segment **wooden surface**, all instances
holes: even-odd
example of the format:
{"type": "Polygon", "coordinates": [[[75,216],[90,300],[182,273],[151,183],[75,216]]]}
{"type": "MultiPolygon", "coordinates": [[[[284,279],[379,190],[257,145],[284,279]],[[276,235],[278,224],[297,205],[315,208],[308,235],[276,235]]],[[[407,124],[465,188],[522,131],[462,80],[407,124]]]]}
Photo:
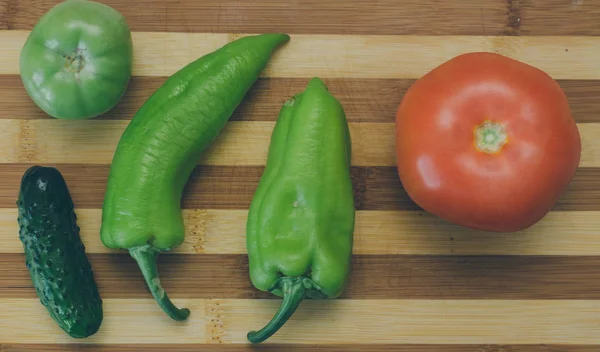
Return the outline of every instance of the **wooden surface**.
{"type": "Polygon", "coordinates": [[[0,0],[0,272],[0,352],[66,351],[267,351],[566,352],[600,351],[600,3],[594,0],[380,0],[376,1],[340,0],[178,0],[101,0],[124,13],[134,33],[135,61],[134,76],[126,96],[115,109],[92,121],[67,122],[50,119],[34,106],[22,87],[18,73],[18,54],[31,27],[57,0],[0,0]],[[394,169],[394,112],[408,86],[431,68],[460,53],[480,50],[498,52],[538,66],[556,78],[567,94],[583,140],[582,162],[569,188],[546,218],[520,234],[488,234],[459,228],[423,212],[405,193],[394,169]],[[152,301],[136,266],[126,253],[106,249],[99,240],[100,212],[110,160],[121,133],[139,106],[169,75],[193,59],[241,35],[270,31],[291,33],[293,39],[278,52],[222,134],[200,162],[186,188],[183,203],[187,228],[186,243],[158,260],[162,283],[177,305],[191,308],[190,320],[179,324],[168,319],[152,301]],[[273,314],[280,300],[254,289],[248,278],[244,241],[246,212],[264,166],[270,133],[282,103],[304,87],[311,76],[321,76],[343,104],[351,124],[354,146],[352,173],[358,210],[351,280],[341,299],[331,302],[306,301],[281,331],[260,347],[250,347],[244,338],[247,331],[261,327],[273,314]],[[83,341],[71,340],[58,329],[38,301],[28,277],[17,232],[15,200],[21,175],[32,164],[57,165],[67,180],[77,207],[82,234],[104,300],[105,318],[99,334],[83,341]]]}

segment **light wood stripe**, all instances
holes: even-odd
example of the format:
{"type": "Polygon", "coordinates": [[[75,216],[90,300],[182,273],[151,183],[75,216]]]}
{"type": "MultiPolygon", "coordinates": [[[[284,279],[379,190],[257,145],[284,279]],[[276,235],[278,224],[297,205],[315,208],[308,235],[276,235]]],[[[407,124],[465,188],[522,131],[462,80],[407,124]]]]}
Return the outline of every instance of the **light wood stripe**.
{"type": "MultiPolygon", "coordinates": [[[[528,37],[460,36],[383,36],[333,35],[292,35],[291,41],[275,52],[263,74],[264,77],[296,77],[303,78],[315,76],[341,78],[418,78],[446,60],[463,53],[475,51],[497,52],[533,65],[545,71],[556,79],[600,79],[600,37],[576,36],[532,36],[528,37]]],[[[134,32],[134,76],[168,76],[199,57],[215,50],[228,42],[244,34],[139,32],[134,32]]],[[[18,59],[20,51],[29,33],[23,30],[0,31],[0,42],[4,43],[0,51],[0,74],[14,74],[19,72],[18,59]]]]}
{"type": "MultiPolygon", "coordinates": [[[[597,226],[600,215],[598,211],[581,212],[573,211],[569,212],[553,211],[533,227],[516,234],[494,234],[464,229],[450,224],[428,213],[412,211],[358,211],[356,220],[354,253],[362,255],[568,255],[572,256],[591,255],[600,255],[600,237],[597,232],[597,226]]],[[[245,254],[245,228],[247,216],[247,210],[223,210],[204,209],[200,210],[183,210],[186,224],[186,241],[170,253],[174,254],[245,254]]],[[[88,253],[119,253],[103,246],[99,237],[101,209],[77,209],[78,223],[81,228],[81,235],[88,253]]],[[[0,253],[22,253],[23,249],[18,237],[18,226],[16,220],[16,209],[0,209],[0,253]]]]}
{"type": "MultiPolygon", "coordinates": [[[[86,120],[80,121],[48,120],[21,120],[9,119],[0,121],[0,163],[69,163],[92,164],[110,164],[118,142],[129,121],[86,120]]],[[[271,135],[275,122],[241,121],[230,121],[198,163],[205,165],[248,165],[261,166],[265,164],[271,135]]],[[[393,123],[350,123],[353,151],[352,160],[353,166],[395,166],[395,139],[393,123]]],[[[600,167],[600,139],[596,138],[600,133],[600,123],[578,124],[582,140],[581,167],[600,167]]]]}
{"type": "MultiPolygon", "coordinates": [[[[325,344],[408,344],[412,343],[431,344],[596,344],[600,343],[600,336],[595,333],[600,322],[600,301],[571,300],[453,301],[451,305],[447,301],[425,300],[337,300],[333,301],[305,301],[286,326],[270,339],[266,344],[281,343],[304,344],[318,343],[325,344]]],[[[164,315],[151,300],[138,299],[134,300],[104,299],[105,318],[100,332],[84,341],[88,343],[116,344],[135,343],[197,343],[248,344],[245,338],[247,331],[260,327],[269,320],[279,304],[278,300],[177,299],[174,304],[190,308],[192,312],[187,322],[174,322],[164,315]]],[[[1,299],[0,304],[0,321],[11,322],[12,329],[0,329],[0,340],[8,344],[26,341],[30,343],[68,343],[81,342],[69,338],[58,329],[36,299],[1,299]]]]}
{"type": "Polygon", "coordinates": [[[98,344],[71,343],[73,344],[10,344],[0,345],[0,350],[4,352],[78,352],[82,351],[89,352],[104,352],[108,351],[131,352],[162,352],[166,351],[187,352],[254,352],[258,351],[279,352],[305,352],[317,350],[321,352],[596,352],[600,349],[600,345],[519,344],[521,345],[477,344],[394,344],[352,345],[343,343],[322,345],[318,344],[294,344],[272,343],[256,346],[248,344],[127,344],[113,344],[109,346],[98,344]]]}

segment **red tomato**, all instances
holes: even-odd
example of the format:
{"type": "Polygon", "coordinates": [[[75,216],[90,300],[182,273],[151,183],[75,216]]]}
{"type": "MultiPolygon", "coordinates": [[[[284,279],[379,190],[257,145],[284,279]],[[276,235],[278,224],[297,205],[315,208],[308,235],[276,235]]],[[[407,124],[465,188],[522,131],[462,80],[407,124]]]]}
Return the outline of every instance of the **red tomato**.
{"type": "Polygon", "coordinates": [[[434,69],[413,84],[407,92],[396,114],[396,153],[399,176],[409,196],[423,209],[443,219],[465,227],[488,231],[514,232],[527,228],[539,221],[550,211],[572,178],[580,161],[581,145],[580,135],[569,108],[567,99],[560,87],[549,75],[534,67],[498,54],[478,52],[457,56],[434,69]]]}

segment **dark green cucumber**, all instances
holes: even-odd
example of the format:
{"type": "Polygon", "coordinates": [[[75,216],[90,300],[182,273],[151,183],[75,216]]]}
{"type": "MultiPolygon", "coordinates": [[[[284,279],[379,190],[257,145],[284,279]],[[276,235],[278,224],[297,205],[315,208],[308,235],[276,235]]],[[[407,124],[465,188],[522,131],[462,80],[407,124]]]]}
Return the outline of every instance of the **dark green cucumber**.
{"type": "Polygon", "coordinates": [[[62,330],[74,338],[84,338],[94,334],[98,331],[103,319],[102,301],[94,277],[92,269],[79,234],[74,207],[67,185],[61,173],[56,169],[51,167],[33,166],[26,171],[22,178],[17,202],[18,210],[19,236],[24,248],[26,265],[39,299],[62,330]]]}

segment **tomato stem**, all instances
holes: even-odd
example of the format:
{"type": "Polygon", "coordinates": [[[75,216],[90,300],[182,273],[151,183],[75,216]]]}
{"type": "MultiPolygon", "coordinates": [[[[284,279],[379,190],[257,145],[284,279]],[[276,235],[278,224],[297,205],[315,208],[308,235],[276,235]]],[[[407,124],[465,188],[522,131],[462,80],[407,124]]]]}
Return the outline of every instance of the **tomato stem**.
{"type": "Polygon", "coordinates": [[[508,138],[505,128],[499,123],[488,121],[486,121],[477,127],[474,132],[475,136],[474,139],[476,148],[480,151],[489,154],[497,154],[507,142],[508,138]]]}
{"type": "Polygon", "coordinates": [[[80,49],[75,49],[71,54],[66,57],[66,62],[65,64],[67,69],[71,72],[78,73],[85,67],[86,63],[86,61],[84,55],[82,54],[80,49]]]}

